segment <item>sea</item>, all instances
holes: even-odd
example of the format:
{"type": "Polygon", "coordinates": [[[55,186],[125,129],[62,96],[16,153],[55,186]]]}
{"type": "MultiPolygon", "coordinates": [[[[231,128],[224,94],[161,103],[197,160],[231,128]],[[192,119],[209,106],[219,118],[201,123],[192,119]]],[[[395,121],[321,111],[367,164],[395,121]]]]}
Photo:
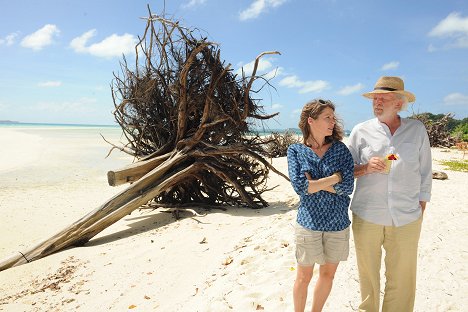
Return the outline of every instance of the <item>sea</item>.
{"type": "MultiPolygon", "coordinates": [[[[100,129],[117,130],[121,129],[119,125],[109,125],[87,124],[74,124],[52,123],[29,123],[10,121],[4,121],[0,120],[0,128],[13,128],[11,129],[20,128],[64,128],[71,129],[75,128],[82,129],[94,129],[98,128],[100,129]]],[[[267,136],[273,133],[278,133],[282,134],[287,132],[291,132],[301,136],[301,130],[297,128],[275,129],[253,129],[251,134],[257,134],[261,136],[267,136]]],[[[350,132],[349,130],[345,130],[345,136],[349,136],[350,132]]]]}

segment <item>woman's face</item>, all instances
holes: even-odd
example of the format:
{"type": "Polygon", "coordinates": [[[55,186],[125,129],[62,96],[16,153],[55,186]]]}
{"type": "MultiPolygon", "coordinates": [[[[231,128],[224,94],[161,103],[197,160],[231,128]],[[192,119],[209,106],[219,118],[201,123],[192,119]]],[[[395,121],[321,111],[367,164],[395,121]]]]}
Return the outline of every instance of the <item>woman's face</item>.
{"type": "Polygon", "coordinates": [[[331,107],[326,107],[319,115],[316,120],[311,117],[308,117],[308,123],[312,133],[316,136],[331,136],[336,122],[334,111],[331,107]]]}

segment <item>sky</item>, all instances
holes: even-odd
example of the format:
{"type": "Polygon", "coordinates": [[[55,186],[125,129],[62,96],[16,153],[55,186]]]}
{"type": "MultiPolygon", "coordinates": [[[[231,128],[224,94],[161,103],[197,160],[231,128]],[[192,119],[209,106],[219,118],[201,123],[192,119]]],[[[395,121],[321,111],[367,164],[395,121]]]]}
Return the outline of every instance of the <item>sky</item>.
{"type": "Polygon", "coordinates": [[[430,112],[436,114],[452,113],[456,119],[468,118],[468,0],[387,1],[379,0],[177,0],[158,1],[125,0],[20,0],[12,1],[0,0],[0,120],[40,123],[58,123],[116,125],[111,90],[114,74],[121,73],[120,63],[124,54],[131,68],[136,42],[145,29],[149,5],[153,14],[165,15],[186,27],[199,29],[213,42],[219,44],[222,59],[238,73],[242,67],[246,73],[251,72],[253,60],[261,53],[267,51],[279,51],[281,55],[269,55],[261,59],[258,73],[271,77],[270,84],[275,88],[267,88],[255,96],[268,114],[278,112],[279,116],[265,125],[271,129],[297,128],[300,112],[304,104],[313,99],[321,98],[330,100],[336,104],[336,113],[349,131],[358,123],[373,117],[370,101],[361,94],[372,90],[377,79],[382,76],[399,76],[405,80],[405,89],[416,95],[416,102],[401,114],[405,117],[415,113],[430,112]]]}

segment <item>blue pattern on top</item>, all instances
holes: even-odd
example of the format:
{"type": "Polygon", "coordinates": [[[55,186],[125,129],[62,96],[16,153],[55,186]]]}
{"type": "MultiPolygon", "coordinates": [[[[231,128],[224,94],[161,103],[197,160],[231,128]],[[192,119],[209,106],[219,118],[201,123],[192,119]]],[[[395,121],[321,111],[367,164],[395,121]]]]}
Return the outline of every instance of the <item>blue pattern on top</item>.
{"type": "Polygon", "coordinates": [[[311,230],[320,231],[340,231],[346,228],[351,224],[348,215],[348,208],[350,201],[349,195],[352,194],[354,187],[354,162],[351,154],[345,144],[339,141],[334,141],[321,159],[310,148],[303,144],[299,143],[292,144],[288,147],[287,156],[289,177],[294,190],[300,197],[300,203],[297,216],[297,222],[302,226],[311,230]],[[335,184],[334,187],[336,194],[322,190],[312,194],[307,193],[308,186],[308,182],[304,172],[309,172],[313,179],[319,179],[329,176],[338,171],[342,173],[342,182],[335,184]]]}

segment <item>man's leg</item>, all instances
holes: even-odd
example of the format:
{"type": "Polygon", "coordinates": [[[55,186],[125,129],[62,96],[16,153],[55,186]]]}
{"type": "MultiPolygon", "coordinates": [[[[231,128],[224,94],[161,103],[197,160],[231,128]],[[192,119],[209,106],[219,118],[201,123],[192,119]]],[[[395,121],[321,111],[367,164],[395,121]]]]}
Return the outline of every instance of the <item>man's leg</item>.
{"type": "Polygon", "coordinates": [[[380,303],[380,273],[382,249],[381,250],[384,237],[384,226],[379,225],[368,222],[353,214],[353,220],[352,225],[357,261],[359,273],[361,296],[362,301],[359,307],[359,311],[374,312],[378,312],[380,303]]]}
{"type": "Polygon", "coordinates": [[[416,286],[417,258],[418,245],[421,229],[422,218],[406,225],[399,227],[385,227],[385,235],[384,246],[386,253],[385,259],[386,273],[386,281],[384,298],[382,312],[409,312],[413,311],[415,298],[416,286]]]}

